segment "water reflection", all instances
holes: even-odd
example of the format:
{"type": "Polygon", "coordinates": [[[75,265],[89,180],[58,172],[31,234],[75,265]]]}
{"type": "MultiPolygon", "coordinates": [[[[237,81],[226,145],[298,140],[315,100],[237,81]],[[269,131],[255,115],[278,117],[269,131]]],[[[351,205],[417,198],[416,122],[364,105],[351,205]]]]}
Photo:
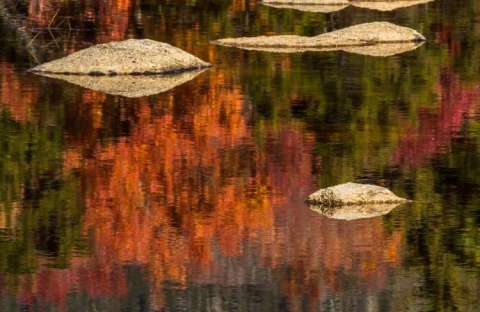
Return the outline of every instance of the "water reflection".
{"type": "Polygon", "coordinates": [[[117,95],[131,98],[135,98],[155,95],[161,93],[166,92],[193,79],[198,75],[205,70],[196,70],[181,73],[164,75],[150,75],[142,76],[134,75],[101,76],[79,75],[49,74],[39,73],[38,74],[49,78],[62,80],[78,86],[111,95],[117,95]]]}
{"type": "Polygon", "coordinates": [[[393,210],[402,206],[402,204],[381,204],[359,205],[350,205],[338,207],[330,207],[311,205],[310,209],[319,213],[320,214],[330,218],[342,220],[354,220],[363,219],[374,218],[389,214],[393,210]]]}
{"type": "MultiPolygon", "coordinates": [[[[291,39],[271,38],[269,39],[279,43],[274,46],[268,46],[273,41],[262,42],[261,36],[257,38],[234,38],[222,39],[214,43],[228,47],[233,47],[246,50],[267,52],[272,53],[282,53],[329,52],[340,51],[362,55],[378,57],[389,57],[412,51],[423,45],[423,42],[382,43],[378,44],[355,46],[354,45],[350,46],[326,47],[308,47],[309,43],[304,47],[301,46],[297,47],[289,41],[296,41],[291,39]],[[252,39],[251,44],[246,40],[243,42],[244,39],[252,39]],[[221,40],[229,40],[228,42],[221,40]]],[[[303,42],[307,42],[310,37],[296,38],[303,42]]]]}
{"type": "MultiPolygon", "coordinates": [[[[464,0],[461,4],[438,0],[427,13],[413,7],[391,17],[393,21],[403,20],[436,40],[406,55],[383,59],[337,53],[284,55],[222,50],[208,44],[210,38],[262,33],[273,29],[305,35],[318,32],[316,28],[357,23],[375,16],[346,9],[330,20],[324,16],[263,10],[253,2],[104,2],[97,4],[82,2],[30,1],[24,10],[37,28],[45,25],[60,8],[59,18],[72,16],[71,27],[86,30],[74,32],[42,57],[50,58],[104,40],[144,37],[167,41],[216,64],[214,68],[165,93],[131,100],[49,79],[40,79],[23,71],[32,60],[26,51],[17,50],[8,37],[0,51],[0,250],[0,304],[2,310],[105,311],[133,310],[170,311],[240,310],[253,311],[364,311],[449,310],[474,311],[479,303],[479,208],[478,83],[476,1],[464,0]],[[327,218],[306,207],[303,198],[318,187],[354,180],[385,185],[416,202],[379,217],[349,221],[327,218]]],[[[39,37],[37,44],[44,44],[51,39],[39,37]]]]}
{"type": "Polygon", "coordinates": [[[395,161],[403,165],[418,166],[434,155],[443,151],[460,131],[465,119],[473,116],[477,107],[480,94],[479,86],[476,84],[466,87],[461,85],[457,76],[449,69],[444,69],[437,88],[437,93],[439,96],[439,106],[436,113],[426,109],[421,109],[418,113],[418,125],[415,130],[410,127],[406,127],[394,156],[395,161]]]}

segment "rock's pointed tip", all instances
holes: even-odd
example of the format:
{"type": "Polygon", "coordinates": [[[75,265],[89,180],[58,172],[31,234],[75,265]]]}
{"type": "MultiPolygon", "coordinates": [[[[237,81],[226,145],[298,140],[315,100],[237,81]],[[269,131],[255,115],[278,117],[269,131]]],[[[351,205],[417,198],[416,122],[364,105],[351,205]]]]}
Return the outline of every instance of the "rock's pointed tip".
{"type": "Polygon", "coordinates": [[[225,45],[225,39],[218,39],[210,41],[211,44],[218,45],[225,45]]]}
{"type": "Polygon", "coordinates": [[[418,32],[417,32],[416,36],[418,41],[423,42],[427,40],[426,37],[422,34],[418,32]]]}

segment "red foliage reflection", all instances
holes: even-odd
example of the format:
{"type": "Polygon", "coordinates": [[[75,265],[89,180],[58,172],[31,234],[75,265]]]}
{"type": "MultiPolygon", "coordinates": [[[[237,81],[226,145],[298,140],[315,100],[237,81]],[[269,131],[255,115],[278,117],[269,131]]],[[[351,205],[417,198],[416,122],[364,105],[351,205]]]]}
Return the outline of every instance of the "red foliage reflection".
{"type": "Polygon", "coordinates": [[[480,89],[478,86],[466,87],[461,84],[457,76],[448,70],[445,70],[438,86],[438,92],[440,100],[440,105],[436,112],[425,109],[421,109],[418,113],[418,128],[409,127],[402,133],[399,145],[394,153],[394,160],[397,164],[415,167],[419,166],[436,154],[441,153],[443,149],[448,147],[452,140],[459,131],[465,119],[471,114],[475,104],[478,100],[480,95],[480,89]]]}

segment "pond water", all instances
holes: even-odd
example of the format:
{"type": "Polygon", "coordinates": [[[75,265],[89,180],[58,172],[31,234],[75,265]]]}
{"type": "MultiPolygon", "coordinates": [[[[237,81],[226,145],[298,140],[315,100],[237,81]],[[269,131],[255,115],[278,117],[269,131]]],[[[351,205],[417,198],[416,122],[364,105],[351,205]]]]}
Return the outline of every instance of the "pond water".
{"type": "Polygon", "coordinates": [[[476,0],[441,0],[388,12],[349,7],[327,14],[268,7],[254,0],[144,0],[64,1],[0,1],[0,311],[479,311],[480,295],[480,3],[476,0]],[[30,67],[92,45],[127,38],[147,38],[170,43],[214,64],[210,69],[172,90],[148,97],[133,98],[111,95],[26,72],[30,67]],[[312,35],[360,23],[380,20],[414,28],[429,40],[416,50],[385,58],[342,52],[313,52],[290,54],[249,51],[212,45],[210,41],[218,38],[272,34],[312,35]],[[325,216],[305,205],[304,198],[316,189],[350,181],[382,185],[414,201],[382,216],[348,221],[325,216]]]}

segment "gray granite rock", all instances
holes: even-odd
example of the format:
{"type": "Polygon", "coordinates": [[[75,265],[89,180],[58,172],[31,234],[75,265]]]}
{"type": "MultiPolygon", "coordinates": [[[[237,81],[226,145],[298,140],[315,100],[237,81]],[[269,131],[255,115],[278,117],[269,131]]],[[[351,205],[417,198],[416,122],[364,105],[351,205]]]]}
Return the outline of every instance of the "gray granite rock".
{"type": "Polygon", "coordinates": [[[353,183],[348,183],[342,184],[335,186],[321,189],[307,197],[306,201],[310,204],[319,206],[336,207],[354,205],[381,204],[395,204],[408,202],[408,200],[397,196],[392,192],[386,188],[374,185],[353,183]]]}
{"type": "Polygon", "coordinates": [[[54,74],[91,75],[91,76],[112,75],[150,75],[175,73],[201,69],[212,65],[180,49],[167,44],[147,39],[128,39],[130,40],[100,44],[78,51],[67,56],[47,63],[42,64],[32,69],[31,72],[54,74]]]}
{"type": "Polygon", "coordinates": [[[277,52],[329,51],[342,50],[348,51],[356,47],[355,53],[362,53],[362,48],[366,50],[368,55],[385,56],[392,55],[392,51],[397,50],[401,52],[416,48],[420,44],[425,41],[425,37],[413,29],[396,25],[388,22],[375,22],[361,24],[330,32],[311,37],[291,35],[265,36],[253,37],[229,38],[214,41],[215,44],[253,50],[277,52]],[[390,44],[395,45],[395,49],[392,50],[389,46],[390,44]],[[403,45],[407,48],[398,48],[403,45]]]}

